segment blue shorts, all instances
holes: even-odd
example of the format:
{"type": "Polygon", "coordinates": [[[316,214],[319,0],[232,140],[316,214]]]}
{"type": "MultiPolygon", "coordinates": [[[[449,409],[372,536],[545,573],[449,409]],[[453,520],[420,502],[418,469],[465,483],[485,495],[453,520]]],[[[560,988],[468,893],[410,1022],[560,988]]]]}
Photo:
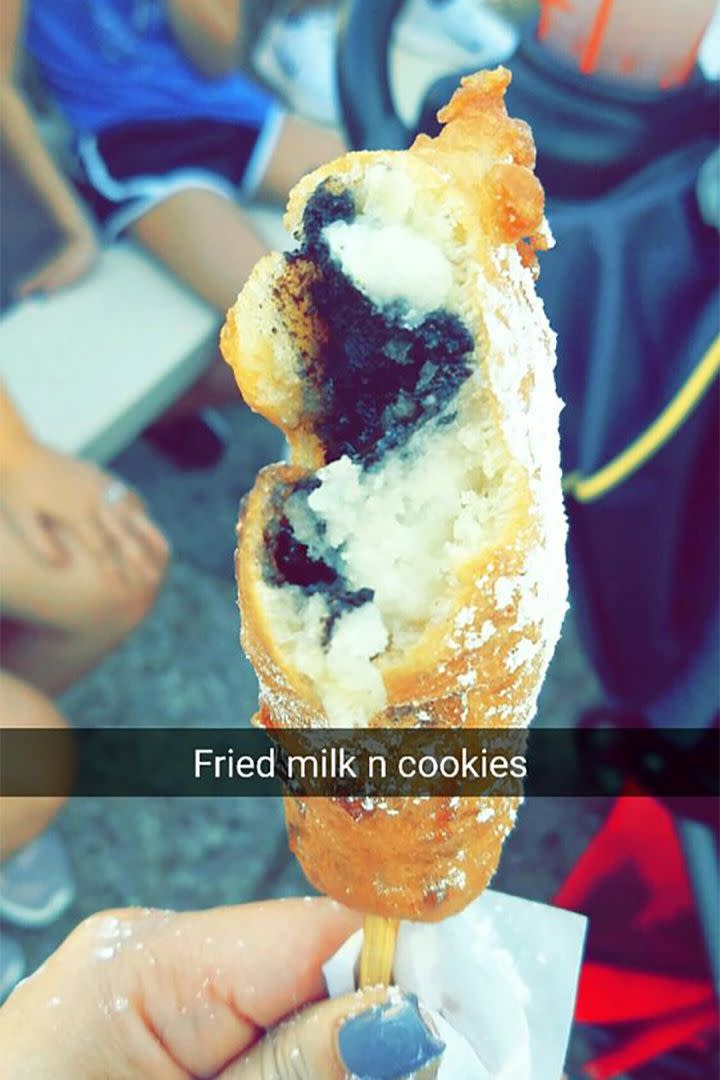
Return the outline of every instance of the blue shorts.
{"type": "Polygon", "coordinates": [[[135,122],[106,129],[96,134],[79,136],[76,143],[79,172],[74,181],[109,239],[114,238],[146,212],[175,192],[192,188],[213,190],[231,199],[252,197],[264,176],[273,153],[285,114],[279,107],[270,110],[263,126],[259,128],[240,123],[205,119],[135,122]]]}

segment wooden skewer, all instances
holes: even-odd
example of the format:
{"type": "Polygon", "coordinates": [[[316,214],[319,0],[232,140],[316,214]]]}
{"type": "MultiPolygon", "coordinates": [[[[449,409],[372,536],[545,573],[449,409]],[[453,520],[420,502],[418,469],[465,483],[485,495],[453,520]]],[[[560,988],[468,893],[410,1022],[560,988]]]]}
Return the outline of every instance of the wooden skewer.
{"type": "Polygon", "coordinates": [[[364,921],[364,934],[360,965],[360,987],[390,985],[395,951],[399,920],[375,915],[366,915],[364,921]]]}

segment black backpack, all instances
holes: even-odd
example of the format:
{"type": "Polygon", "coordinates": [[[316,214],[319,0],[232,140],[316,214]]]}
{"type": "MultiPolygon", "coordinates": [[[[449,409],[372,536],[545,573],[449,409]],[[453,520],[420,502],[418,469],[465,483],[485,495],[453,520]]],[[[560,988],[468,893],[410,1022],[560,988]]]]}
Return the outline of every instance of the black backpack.
{"type": "MultiPolygon", "coordinates": [[[[608,695],[638,708],[660,697],[687,667],[718,608],[719,509],[718,442],[718,232],[701,219],[696,194],[698,171],[718,144],[717,87],[698,76],[689,86],[670,93],[629,89],[567,69],[529,38],[512,59],[513,81],[508,94],[509,111],[532,123],[538,145],[538,170],[548,194],[548,216],[558,247],[543,256],[539,288],[558,339],[558,386],[567,406],[560,421],[570,530],[569,555],[573,601],[585,645],[608,695]]],[[[717,707],[717,694],[707,709],[708,718],[717,707]]]]}

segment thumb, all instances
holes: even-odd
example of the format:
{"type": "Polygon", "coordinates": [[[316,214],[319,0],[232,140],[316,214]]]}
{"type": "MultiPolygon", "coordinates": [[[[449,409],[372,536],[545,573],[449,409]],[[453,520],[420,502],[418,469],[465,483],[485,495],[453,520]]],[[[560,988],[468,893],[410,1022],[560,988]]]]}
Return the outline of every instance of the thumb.
{"type": "Polygon", "coordinates": [[[247,1055],[224,1071],[217,1080],[343,1080],[351,1076],[360,1080],[401,1080],[406,1077],[415,1080],[433,1080],[436,1076],[445,1047],[423,1014],[414,995],[403,993],[395,988],[374,988],[315,1004],[268,1033],[247,1055]]]}

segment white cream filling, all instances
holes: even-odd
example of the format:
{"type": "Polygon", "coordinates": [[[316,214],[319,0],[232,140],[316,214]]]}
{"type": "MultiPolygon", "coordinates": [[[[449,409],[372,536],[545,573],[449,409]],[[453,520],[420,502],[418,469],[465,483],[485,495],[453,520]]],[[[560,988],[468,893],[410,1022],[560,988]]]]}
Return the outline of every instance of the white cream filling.
{"type": "Polygon", "coordinates": [[[405,224],[384,224],[361,215],[351,222],[337,221],[325,227],[323,234],[333,258],[359,290],[381,307],[401,300],[409,309],[407,320],[409,325],[417,324],[426,315],[438,308],[447,307],[454,288],[454,278],[452,265],[438,246],[405,224]]]}
{"type": "Polygon", "coordinates": [[[263,604],[273,624],[279,647],[283,653],[291,658],[294,667],[311,680],[321,700],[331,726],[348,728],[366,725],[370,717],[385,706],[386,695],[382,676],[371,660],[384,652],[388,643],[388,634],[376,605],[369,603],[346,612],[336,621],[327,652],[321,646],[329,613],[325,599],[319,593],[305,598],[298,588],[288,587],[279,589],[262,584],[263,604]]]}
{"type": "Polygon", "coordinates": [[[332,727],[364,726],[386,703],[384,685],[375,659],[391,648],[403,649],[421,634],[429,622],[445,616],[444,599],[454,584],[453,570],[503,527],[508,500],[501,474],[505,460],[497,451],[483,401],[471,379],[457,399],[458,418],[446,427],[429,424],[415,433],[403,449],[387,455],[381,467],[365,471],[345,456],[317,472],[320,485],[307,497],[312,516],[288,505],[288,516],[297,540],[307,545],[312,558],[327,560],[330,547],[336,553],[332,561],[351,589],[372,588],[375,599],[359,608],[349,608],[336,619],[327,650],[321,647],[329,608],[321,593],[307,598],[298,588],[272,589],[273,623],[282,648],[296,668],[312,680],[332,727]]]}
{"type": "Polygon", "coordinates": [[[478,546],[478,532],[487,524],[488,498],[481,493],[488,487],[487,464],[479,453],[485,436],[481,422],[465,425],[456,422],[444,428],[432,424],[415,434],[404,452],[389,454],[382,468],[365,471],[346,456],[318,471],[319,486],[308,497],[308,504],[325,527],[325,542],[339,553],[337,566],[353,590],[372,588],[383,622],[396,643],[410,632],[417,631],[432,614],[450,564],[478,546]]]}

